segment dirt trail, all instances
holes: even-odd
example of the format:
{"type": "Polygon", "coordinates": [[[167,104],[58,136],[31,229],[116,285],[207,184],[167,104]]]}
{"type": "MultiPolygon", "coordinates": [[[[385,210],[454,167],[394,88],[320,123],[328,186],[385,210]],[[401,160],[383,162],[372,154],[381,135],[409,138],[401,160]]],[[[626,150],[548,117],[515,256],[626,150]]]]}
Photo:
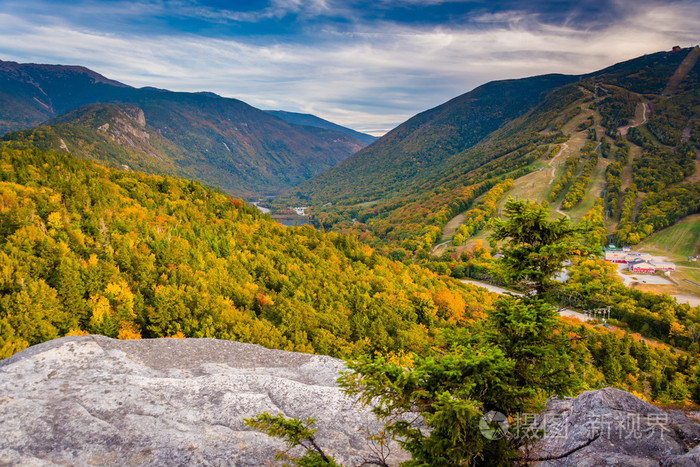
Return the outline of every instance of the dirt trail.
{"type": "Polygon", "coordinates": [[[550,185],[552,185],[555,178],[556,167],[553,164],[556,159],[561,155],[562,155],[564,151],[568,149],[568,147],[567,143],[562,143],[560,150],[558,152],[548,163],[552,170],[551,171],[550,185]]]}
{"type": "Polygon", "coordinates": [[[447,244],[451,242],[451,240],[448,240],[434,246],[431,251],[431,255],[435,255],[435,256],[439,255],[438,252],[438,251],[447,247],[447,244]]]}
{"type": "Polygon", "coordinates": [[[647,113],[650,113],[650,108],[649,104],[645,102],[641,104],[642,106],[642,120],[636,124],[630,125],[626,125],[618,128],[618,132],[623,136],[626,136],[628,133],[630,128],[634,128],[647,123],[647,113]]]}

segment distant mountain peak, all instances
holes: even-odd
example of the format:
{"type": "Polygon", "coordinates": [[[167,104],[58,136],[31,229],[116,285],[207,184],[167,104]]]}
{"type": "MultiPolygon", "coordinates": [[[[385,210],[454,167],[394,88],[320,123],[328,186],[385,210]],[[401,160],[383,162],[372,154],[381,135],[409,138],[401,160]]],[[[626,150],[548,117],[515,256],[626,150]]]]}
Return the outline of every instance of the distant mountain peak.
{"type": "Polygon", "coordinates": [[[290,123],[300,125],[337,131],[341,132],[362,142],[366,145],[370,145],[379,138],[378,137],[357,131],[331,122],[314,115],[306,113],[299,113],[280,110],[267,110],[266,112],[290,123]]]}
{"type": "Polygon", "coordinates": [[[135,88],[107,78],[84,67],[0,62],[0,135],[11,132],[5,139],[26,139],[44,149],[70,151],[77,156],[120,168],[126,166],[143,172],[174,174],[219,187],[237,196],[254,197],[279,194],[298,185],[312,176],[334,165],[367,145],[362,135],[321,120],[324,124],[303,125],[293,124],[236,99],[223,97],[211,92],[177,92],[151,87],[135,88]]]}
{"type": "Polygon", "coordinates": [[[113,86],[129,88],[130,86],[115,80],[110,79],[86,67],[74,65],[57,65],[49,64],[21,63],[10,61],[6,61],[0,60],[0,72],[7,73],[15,72],[18,75],[31,76],[32,72],[40,72],[53,74],[54,76],[64,74],[71,74],[84,75],[90,77],[94,83],[98,83],[107,84],[113,86]]]}

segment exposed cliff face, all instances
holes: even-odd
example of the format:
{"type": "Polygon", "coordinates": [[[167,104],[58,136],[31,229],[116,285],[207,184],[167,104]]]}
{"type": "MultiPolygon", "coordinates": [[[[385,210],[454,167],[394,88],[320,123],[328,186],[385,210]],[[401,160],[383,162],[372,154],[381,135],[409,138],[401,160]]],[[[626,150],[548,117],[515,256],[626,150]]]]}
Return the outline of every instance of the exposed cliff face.
{"type": "Polygon", "coordinates": [[[106,78],[86,68],[54,65],[22,64],[0,61],[0,137],[10,131],[25,130],[6,136],[12,139],[29,140],[43,149],[62,150],[66,147],[77,156],[118,167],[127,166],[135,170],[193,178],[213,187],[218,186],[233,195],[257,198],[261,195],[276,195],[331,167],[367,145],[352,133],[331,129],[292,124],[236,99],[222,97],[212,93],[181,93],[152,88],[136,89],[106,78]],[[93,118],[112,118],[117,110],[122,113],[138,108],[141,116],[129,115],[116,130],[112,121],[107,128],[101,122],[99,135],[108,137],[108,146],[94,134],[93,118]],[[134,133],[129,128],[133,116],[140,120],[142,128],[134,133]],[[111,157],[101,157],[98,152],[107,150],[111,157]]]}
{"type": "MultiPolygon", "coordinates": [[[[209,339],[117,341],[98,336],[65,337],[29,348],[0,363],[0,465],[31,462],[79,465],[223,465],[258,466],[273,463],[275,453],[283,444],[244,426],[243,419],[265,411],[303,418],[310,416],[317,419],[319,444],[346,465],[358,465],[373,455],[362,428],[378,426],[371,413],[353,405],[334,384],[343,362],[329,357],[270,350],[254,345],[209,339]]],[[[393,461],[406,460],[395,446],[393,461]]]]}
{"type": "Polygon", "coordinates": [[[111,140],[135,149],[140,149],[143,147],[148,147],[150,136],[146,130],[146,123],[145,116],[142,110],[136,106],[122,105],[118,110],[120,114],[113,118],[112,122],[104,123],[96,129],[101,133],[108,136],[111,140]]]}

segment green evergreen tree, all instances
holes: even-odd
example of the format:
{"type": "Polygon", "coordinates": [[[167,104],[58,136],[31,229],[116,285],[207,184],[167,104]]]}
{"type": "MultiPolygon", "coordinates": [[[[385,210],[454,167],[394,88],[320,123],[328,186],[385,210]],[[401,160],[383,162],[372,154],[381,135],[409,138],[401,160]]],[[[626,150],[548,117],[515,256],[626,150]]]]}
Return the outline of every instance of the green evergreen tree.
{"type": "Polygon", "coordinates": [[[549,395],[570,395],[580,386],[567,351],[571,346],[562,334],[555,310],[542,299],[552,275],[561,269],[563,261],[571,255],[575,231],[566,220],[549,221],[546,205],[510,200],[506,203],[507,220],[496,221],[496,239],[508,241],[504,250],[504,274],[515,281],[528,280],[539,294],[520,298],[506,297],[500,299],[481,329],[443,331],[434,355],[415,358],[412,369],[380,358],[365,357],[347,364],[353,372],[346,373],[340,380],[341,387],[366,405],[374,404],[374,412],[385,421],[387,430],[413,455],[411,465],[502,465],[516,458],[516,438],[488,439],[480,434],[479,423],[487,412],[498,411],[508,417],[516,417],[518,413],[539,411],[549,395]],[[413,422],[424,420],[425,427],[413,422]]]}
{"type": "Polygon", "coordinates": [[[539,204],[529,201],[519,201],[509,198],[504,207],[507,219],[496,219],[493,223],[493,233],[489,240],[505,242],[501,247],[504,257],[497,263],[501,276],[509,283],[518,284],[541,295],[549,290],[553,282],[552,277],[563,269],[563,263],[575,253],[580,247],[576,240],[577,231],[571,224],[569,219],[562,217],[553,221],[549,221],[549,211],[546,203],[539,204]]]}

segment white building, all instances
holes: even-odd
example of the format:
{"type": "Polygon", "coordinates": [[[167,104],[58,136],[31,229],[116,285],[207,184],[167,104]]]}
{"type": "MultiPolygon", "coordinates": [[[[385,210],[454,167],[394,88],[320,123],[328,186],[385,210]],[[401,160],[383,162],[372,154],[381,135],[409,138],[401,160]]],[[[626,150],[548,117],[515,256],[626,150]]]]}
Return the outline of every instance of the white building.
{"type": "Polygon", "coordinates": [[[628,261],[626,260],[627,254],[626,252],[615,250],[609,250],[605,252],[605,261],[616,263],[625,263],[628,261]]]}
{"type": "Polygon", "coordinates": [[[641,261],[630,264],[629,268],[635,273],[642,273],[653,274],[656,270],[655,266],[648,262],[641,261]]]}
{"type": "Polygon", "coordinates": [[[655,261],[651,263],[655,268],[657,270],[671,271],[675,271],[677,266],[673,263],[667,262],[657,262],[655,261]]]}
{"type": "Polygon", "coordinates": [[[605,261],[616,263],[629,263],[637,261],[643,261],[647,262],[652,261],[653,257],[647,253],[639,253],[627,252],[619,250],[609,250],[605,252],[605,261]]]}

